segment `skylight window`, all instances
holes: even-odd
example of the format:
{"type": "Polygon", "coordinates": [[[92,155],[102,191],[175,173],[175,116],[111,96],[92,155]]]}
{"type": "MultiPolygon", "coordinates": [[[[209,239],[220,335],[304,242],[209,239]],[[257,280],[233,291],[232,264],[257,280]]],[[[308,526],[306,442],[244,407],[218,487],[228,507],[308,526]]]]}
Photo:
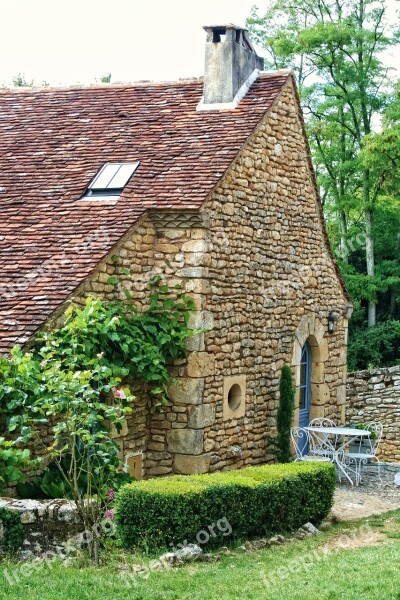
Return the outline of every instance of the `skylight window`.
{"type": "Polygon", "coordinates": [[[128,163],[106,163],[100,170],[88,187],[88,188],[83,197],[86,199],[118,199],[124,188],[133,174],[139,166],[139,162],[132,162],[128,163]]]}

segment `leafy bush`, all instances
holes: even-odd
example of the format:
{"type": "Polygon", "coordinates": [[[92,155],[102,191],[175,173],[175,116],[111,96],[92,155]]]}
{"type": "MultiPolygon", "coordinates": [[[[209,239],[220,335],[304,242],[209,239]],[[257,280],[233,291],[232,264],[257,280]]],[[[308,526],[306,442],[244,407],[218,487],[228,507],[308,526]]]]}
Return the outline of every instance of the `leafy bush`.
{"type": "Polygon", "coordinates": [[[293,530],[308,521],[319,523],[328,513],[332,504],[335,479],[335,469],[331,464],[321,463],[306,464],[292,463],[283,465],[267,465],[205,475],[175,476],[138,482],[124,486],[117,495],[116,502],[117,535],[126,549],[143,548],[154,549],[180,543],[195,542],[197,533],[213,525],[216,536],[210,536],[209,546],[218,546],[227,538],[214,526],[223,519],[229,523],[232,529],[230,540],[241,539],[293,530]]]}
{"type": "Polygon", "coordinates": [[[392,320],[379,323],[376,326],[355,331],[349,336],[348,355],[348,367],[349,371],[367,369],[371,367],[389,367],[400,363],[400,321],[392,320]]]}
{"type": "Polygon", "coordinates": [[[24,449],[18,449],[13,441],[8,441],[1,437],[0,438],[0,496],[5,486],[12,482],[22,481],[26,478],[23,470],[29,463],[30,450],[24,449]]]}
{"type": "MultiPolygon", "coordinates": [[[[68,472],[72,465],[72,457],[69,455],[64,455],[60,462],[55,461],[51,462],[39,476],[33,478],[26,482],[17,482],[16,489],[19,497],[25,499],[53,499],[66,498],[73,499],[73,494],[71,490],[71,486],[66,482],[62,474],[68,472]]],[[[92,483],[92,494],[98,498],[102,498],[106,497],[109,489],[117,490],[123,485],[136,480],[125,472],[111,472],[104,464],[104,469],[106,473],[102,472],[99,478],[93,472],[92,483]],[[106,478],[107,488],[104,482],[106,478]]],[[[77,482],[77,489],[82,498],[86,496],[85,495],[88,485],[86,470],[82,464],[81,466],[77,482]]]]}
{"type": "Polygon", "coordinates": [[[0,508],[0,525],[3,529],[3,536],[0,540],[0,547],[6,555],[15,555],[22,545],[24,540],[24,528],[21,522],[20,515],[17,511],[10,510],[5,508],[0,508]]]}

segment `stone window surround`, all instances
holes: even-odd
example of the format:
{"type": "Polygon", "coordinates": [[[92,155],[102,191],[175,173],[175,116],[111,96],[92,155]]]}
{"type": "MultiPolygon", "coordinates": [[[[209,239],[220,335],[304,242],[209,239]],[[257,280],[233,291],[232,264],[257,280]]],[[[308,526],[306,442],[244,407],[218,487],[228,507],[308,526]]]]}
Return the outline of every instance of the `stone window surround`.
{"type": "Polygon", "coordinates": [[[244,416],[246,408],[246,375],[236,375],[234,376],[230,376],[224,377],[223,386],[223,420],[236,419],[244,416]],[[230,393],[234,387],[237,390],[236,386],[239,386],[241,394],[240,400],[236,406],[230,402],[230,393]]]}

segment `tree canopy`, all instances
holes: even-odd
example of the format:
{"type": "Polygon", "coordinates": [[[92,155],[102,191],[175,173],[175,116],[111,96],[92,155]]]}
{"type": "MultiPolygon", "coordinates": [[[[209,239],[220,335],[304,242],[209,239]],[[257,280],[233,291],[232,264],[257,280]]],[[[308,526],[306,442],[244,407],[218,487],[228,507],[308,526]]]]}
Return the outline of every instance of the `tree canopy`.
{"type": "Polygon", "coordinates": [[[292,68],[297,78],[316,173],[332,246],[340,265],[355,306],[355,312],[350,326],[349,367],[356,368],[400,362],[399,322],[400,318],[400,272],[399,251],[400,247],[399,188],[400,164],[400,86],[393,84],[395,74],[385,60],[386,53],[399,43],[399,28],[390,22],[388,1],[382,0],[271,0],[266,14],[261,15],[255,7],[247,22],[252,35],[265,50],[269,68],[292,68]],[[361,351],[364,344],[370,347],[371,353],[361,351]]]}

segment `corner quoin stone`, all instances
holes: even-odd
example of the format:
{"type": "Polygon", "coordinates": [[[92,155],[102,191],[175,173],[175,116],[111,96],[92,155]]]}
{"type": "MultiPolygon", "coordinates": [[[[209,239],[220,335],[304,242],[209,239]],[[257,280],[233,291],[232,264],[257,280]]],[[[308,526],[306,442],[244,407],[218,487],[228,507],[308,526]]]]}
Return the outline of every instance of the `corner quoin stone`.
{"type": "Polygon", "coordinates": [[[199,456],[185,455],[177,454],[174,459],[174,471],[181,474],[197,474],[208,473],[211,461],[211,454],[204,454],[199,456]]]}
{"type": "Polygon", "coordinates": [[[188,423],[189,427],[196,429],[201,429],[209,426],[213,424],[215,420],[215,406],[211,404],[204,404],[197,406],[191,407],[189,410],[189,416],[188,423]]]}
{"type": "Polygon", "coordinates": [[[167,438],[168,450],[174,453],[181,454],[198,455],[203,452],[204,437],[204,433],[202,430],[186,429],[177,429],[170,432],[169,433],[167,438]]]}
{"type": "Polygon", "coordinates": [[[213,374],[215,369],[215,357],[211,354],[204,352],[193,352],[189,354],[187,364],[187,373],[189,377],[198,378],[208,376],[213,374]]]}
{"type": "Polygon", "coordinates": [[[188,324],[188,328],[193,330],[202,329],[211,330],[214,326],[214,318],[212,312],[204,310],[205,311],[194,311],[190,313],[188,324]]]}
{"type": "Polygon", "coordinates": [[[201,404],[203,399],[204,383],[204,378],[180,378],[170,382],[168,390],[168,397],[173,403],[182,404],[201,404]]]}

